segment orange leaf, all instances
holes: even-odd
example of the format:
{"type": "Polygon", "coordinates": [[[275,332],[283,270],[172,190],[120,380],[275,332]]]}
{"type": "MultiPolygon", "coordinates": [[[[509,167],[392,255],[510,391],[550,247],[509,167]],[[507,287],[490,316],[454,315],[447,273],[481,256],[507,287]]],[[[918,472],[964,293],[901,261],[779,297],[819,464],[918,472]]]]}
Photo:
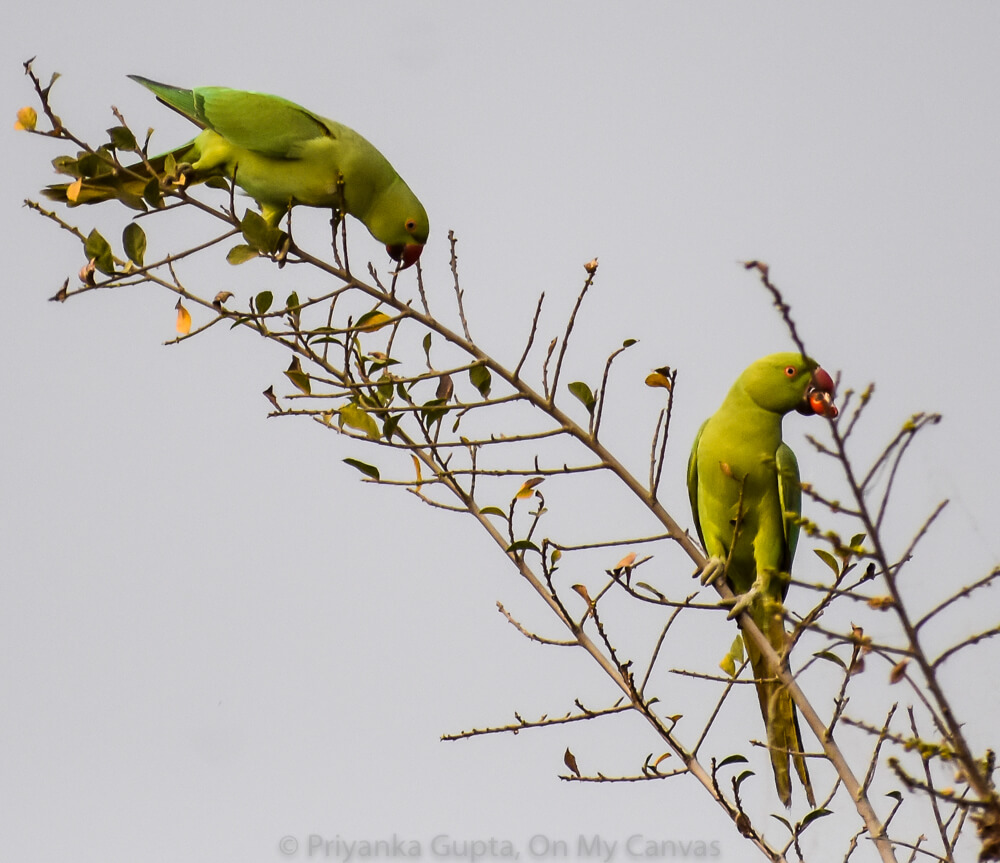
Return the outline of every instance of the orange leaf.
{"type": "Polygon", "coordinates": [[[175,307],[177,311],[176,330],[182,335],[187,335],[191,331],[192,321],[190,314],[183,305],[179,298],[175,307]]]}
{"type": "Polygon", "coordinates": [[[661,387],[667,389],[668,391],[672,389],[672,385],[669,379],[664,375],[658,372],[654,372],[645,377],[645,384],[649,387],[661,387]]]}
{"type": "Polygon", "coordinates": [[[619,561],[613,568],[613,570],[620,570],[631,567],[634,563],[637,557],[634,552],[628,554],[619,561]]]}
{"type": "Polygon", "coordinates": [[[534,488],[544,481],[544,477],[534,477],[525,481],[515,495],[515,498],[520,499],[525,499],[532,496],[534,488]]]}
{"type": "Polygon", "coordinates": [[[892,597],[887,595],[888,596],[881,596],[871,597],[868,601],[868,606],[876,610],[885,611],[893,607],[894,601],[892,597]]]}
{"type": "Polygon", "coordinates": [[[93,285],[95,281],[96,264],[95,259],[91,258],[88,262],[79,272],[79,277],[82,282],[89,285],[93,285]]]}
{"type": "Polygon", "coordinates": [[[564,763],[577,777],[581,776],[575,757],[571,751],[567,748],[564,755],[564,763]]]}

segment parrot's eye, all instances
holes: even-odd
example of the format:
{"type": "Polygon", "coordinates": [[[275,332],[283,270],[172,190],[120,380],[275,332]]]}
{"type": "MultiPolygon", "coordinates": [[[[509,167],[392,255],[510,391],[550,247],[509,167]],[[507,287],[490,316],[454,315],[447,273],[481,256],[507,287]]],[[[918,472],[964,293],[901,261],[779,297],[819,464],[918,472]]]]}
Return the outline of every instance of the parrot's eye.
{"type": "Polygon", "coordinates": [[[797,372],[796,367],[792,366],[787,366],[784,371],[787,377],[792,378],[796,376],[797,372]]]}
{"type": "Polygon", "coordinates": [[[407,231],[412,233],[416,228],[416,221],[412,218],[407,220],[405,223],[405,228],[407,231]]]}

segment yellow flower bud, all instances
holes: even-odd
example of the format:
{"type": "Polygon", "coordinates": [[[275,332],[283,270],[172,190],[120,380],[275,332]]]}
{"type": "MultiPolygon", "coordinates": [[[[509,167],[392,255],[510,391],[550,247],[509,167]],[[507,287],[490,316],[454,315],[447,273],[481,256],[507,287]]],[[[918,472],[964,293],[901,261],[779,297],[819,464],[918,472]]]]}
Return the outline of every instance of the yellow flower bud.
{"type": "Polygon", "coordinates": [[[17,121],[14,125],[14,130],[25,131],[33,131],[37,123],[37,113],[31,106],[26,106],[17,111],[17,121]]]}

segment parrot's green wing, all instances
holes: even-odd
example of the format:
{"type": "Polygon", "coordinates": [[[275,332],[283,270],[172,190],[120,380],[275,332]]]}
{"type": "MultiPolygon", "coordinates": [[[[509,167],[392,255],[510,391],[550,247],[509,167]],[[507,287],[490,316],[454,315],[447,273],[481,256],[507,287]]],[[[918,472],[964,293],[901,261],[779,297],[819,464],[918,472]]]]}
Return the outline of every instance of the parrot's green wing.
{"type": "Polygon", "coordinates": [[[194,95],[200,114],[212,129],[238,146],[276,158],[297,158],[304,143],[320,138],[338,138],[336,123],[323,120],[305,109],[279,97],[256,93],[230,90],[223,88],[207,87],[194,90],[194,95]]]}
{"type": "Polygon", "coordinates": [[[699,428],[694,441],[687,468],[687,483],[690,503],[697,533],[704,548],[705,542],[700,520],[700,514],[698,504],[698,450],[701,437],[708,420],[706,420],[699,428]]]}
{"type": "Polygon", "coordinates": [[[309,111],[281,97],[220,87],[205,87],[189,90],[166,85],[135,75],[129,77],[151,90],[161,102],[177,111],[200,127],[211,129],[236,146],[274,158],[298,158],[304,144],[318,138],[336,138],[341,130],[340,124],[321,118],[309,111]]]}
{"type": "Polygon", "coordinates": [[[799,519],[801,512],[801,503],[802,491],[797,460],[791,448],[783,442],[776,453],[776,463],[778,474],[778,486],[781,508],[784,515],[785,542],[786,548],[783,570],[790,572],[797,545],[800,530],[799,519]]]}

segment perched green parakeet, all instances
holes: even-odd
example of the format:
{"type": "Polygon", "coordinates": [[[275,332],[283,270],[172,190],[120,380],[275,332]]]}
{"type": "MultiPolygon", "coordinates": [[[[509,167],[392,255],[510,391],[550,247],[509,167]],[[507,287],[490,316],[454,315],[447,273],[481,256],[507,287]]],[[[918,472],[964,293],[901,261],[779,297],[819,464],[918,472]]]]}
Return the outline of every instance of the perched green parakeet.
{"type": "MultiPolygon", "coordinates": [[[[220,87],[181,89],[132,75],[134,80],[151,90],[159,100],[204,130],[191,142],[148,161],[159,174],[170,156],[176,161],[179,182],[189,184],[217,177],[228,177],[258,202],[266,222],[275,227],[291,205],[337,208],[358,218],[404,269],[417,261],[428,237],[429,223],[424,207],[382,154],[362,136],[342,124],[326,119],[280,97],[220,87]]],[[[144,164],[140,163],[119,170],[105,169],[76,183],[50,186],[44,194],[73,206],[116,198],[144,210],[142,199],[151,174],[144,164]]]]}
{"type": "MultiPolygon", "coordinates": [[[[705,584],[724,574],[738,599],[731,616],[746,610],[780,656],[787,647],[782,610],[799,531],[795,518],[801,513],[801,490],[797,461],[791,449],[782,440],[782,419],[790,411],[836,417],[837,409],[832,402],[834,386],[831,377],[813,361],[795,353],[777,353],[755,361],[740,375],[716,413],[703,423],[695,439],[688,466],[688,489],[697,531],[710,559],[702,573],[705,584]]],[[[787,808],[791,801],[789,753],[812,806],[815,802],[805,760],[794,704],[787,691],[775,678],[766,660],[748,637],[743,639],[755,677],[778,795],[787,808]]]]}

